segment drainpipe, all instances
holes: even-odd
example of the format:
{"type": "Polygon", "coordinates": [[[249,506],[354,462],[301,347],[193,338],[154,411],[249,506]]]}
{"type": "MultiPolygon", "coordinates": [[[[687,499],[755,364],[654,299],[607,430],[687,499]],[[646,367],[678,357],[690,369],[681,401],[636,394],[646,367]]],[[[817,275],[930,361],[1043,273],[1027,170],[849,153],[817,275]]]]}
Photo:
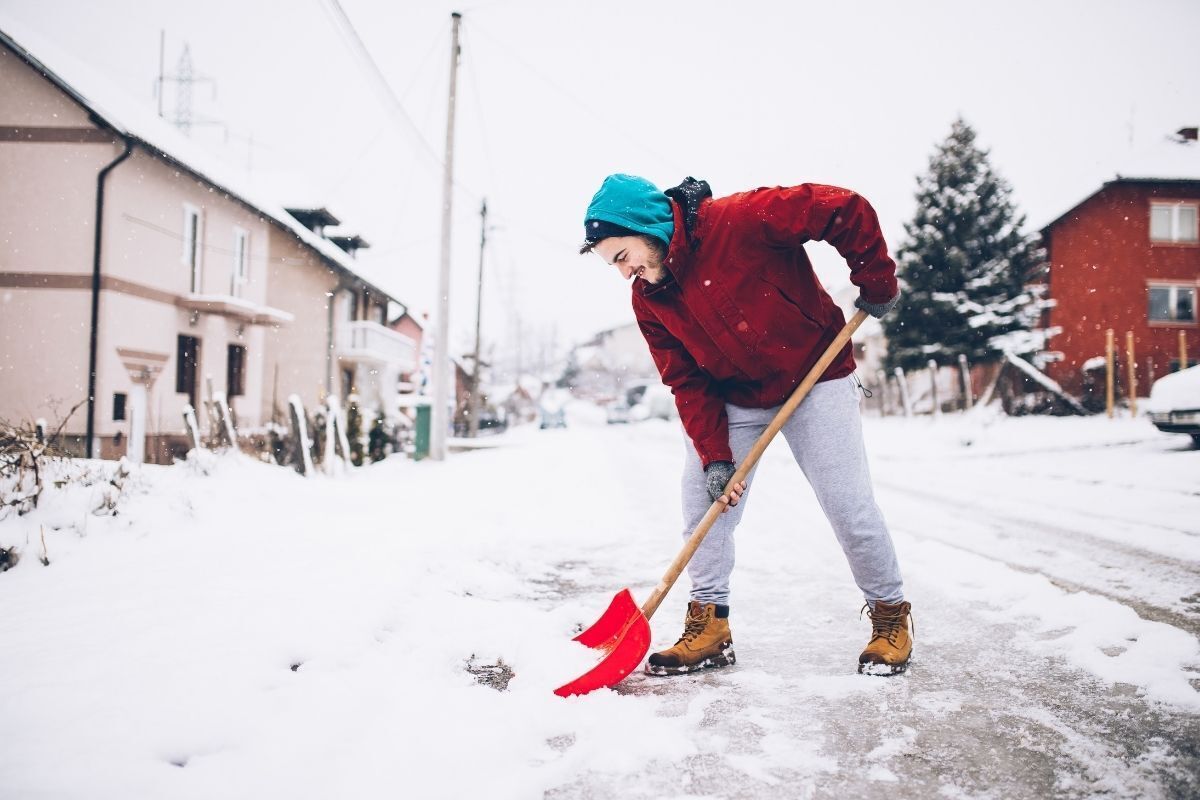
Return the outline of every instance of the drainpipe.
{"type": "MultiPolygon", "coordinates": [[[[334,382],[334,368],[336,363],[335,350],[336,346],[337,308],[338,297],[342,292],[347,291],[347,287],[339,281],[331,293],[328,312],[327,349],[326,353],[325,386],[327,395],[332,394],[334,382]]],[[[341,396],[341,402],[345,402],[346,398],[341,396]]]]}
{"type": "Polygon", "coordinates": [[[100,290],[101,286],[101,253],[105,182],[108,175],[112,170],[131,155],[133,147],[133,141],[121,136],[124,143],[124,151],[99,172],[97,180],[97,195],[94,240],[94,251],[91,294],[91,313],[86,438],[86,456],[90,458],[94,457],[93,447],[95,427],[98,335],[100,290]]]}

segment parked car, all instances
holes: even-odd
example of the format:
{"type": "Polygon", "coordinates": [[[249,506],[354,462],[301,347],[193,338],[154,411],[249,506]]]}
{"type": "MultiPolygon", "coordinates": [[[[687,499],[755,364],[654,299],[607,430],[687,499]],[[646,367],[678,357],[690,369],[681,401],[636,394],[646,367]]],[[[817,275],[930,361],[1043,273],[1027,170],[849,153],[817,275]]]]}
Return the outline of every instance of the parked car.
{"type": "Polygon", "coordinates": [[[617,424],[628,423],[630,420],[630,407],[622,398],[609,404],[606,408],[606,420],[608,424],[617,424]]]}
{"type": "Polygon", "coordinates": [[[677,415],[673,396],[669,388],[657,382],[641,382],[628,387],[617,400],[607,407],[607,420],[609,424],[617,423],[636,422],[654,418],[670,419],[677,415]]]}
{"type": "Polygon", "coordinates": [[[565,409],[567,402],[571,399],[568,391],[564,389],[552,388],[544,391],[539,402],[539,428],[544,430],[550,428],[565,428],[567,425],[565,409]]]}
{"type": "Polygon", "coordinates": [[[1158,429],[1165,432],[1189,434],[1196,445],[1200,448],[1200,364],[1171,374],[1157,380],[1152,386],[1147,410],[1151,421],[1158,429]]]}

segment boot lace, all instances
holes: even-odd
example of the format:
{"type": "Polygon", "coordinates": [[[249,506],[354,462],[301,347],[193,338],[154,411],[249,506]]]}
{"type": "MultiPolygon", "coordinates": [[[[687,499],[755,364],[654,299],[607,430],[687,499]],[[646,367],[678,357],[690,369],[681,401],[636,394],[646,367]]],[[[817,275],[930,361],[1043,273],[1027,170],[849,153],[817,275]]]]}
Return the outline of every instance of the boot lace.
{"type": "Polygon", "coordinates": [[[702,612],[697,615],[689,614],[685,621],[685,628],[683,634],[677,643],[684,642],[690,642],[700,635],[704,631],[708,624],[709,620],[707,615],[702,612]]]}
{"type": "MultiPolygon", "coordinates": [[[[860,619],[864,610],[872,623],[872,642],[883,637],[893,646],[897,646],[896,638],[903,629],[906,615],[911,618],[911,614],[906,614],[901,608],[889,613],[876,609],[872,610],[867,602],[860,611],[860,619]]],[[[915,634],[915,620],[912,627],[915,634]]]]}

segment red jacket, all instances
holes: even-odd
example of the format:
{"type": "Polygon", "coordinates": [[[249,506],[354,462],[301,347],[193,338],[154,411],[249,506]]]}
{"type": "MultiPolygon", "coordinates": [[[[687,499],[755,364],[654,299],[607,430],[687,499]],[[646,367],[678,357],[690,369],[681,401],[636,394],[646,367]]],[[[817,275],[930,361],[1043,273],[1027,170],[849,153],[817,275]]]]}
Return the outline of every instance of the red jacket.
{"type": "MultiPolygon", "coordinates": [[[[767,409],[783,403],[844,325],[845,317],[821,285],[802,246],[811,239],[831,243],[848,262],[851,279],[866,302],[884,304],[897,295],[896,266],[888,254],[876,214],[864,198],[846,189],[815,184],[759,189],[714,200],[706,183],[692,179],[669,191],[676,224],[664,265],[669,276],[657,285],[635,278],[632,294],[634,311],[664,383],[672,390],[685,429],[705,466],[714,461],[732,461],[725,404],[767,409]]],[[[849,343],[820,378],[826,381],[851,374],[855,366],[849,343]]]]}

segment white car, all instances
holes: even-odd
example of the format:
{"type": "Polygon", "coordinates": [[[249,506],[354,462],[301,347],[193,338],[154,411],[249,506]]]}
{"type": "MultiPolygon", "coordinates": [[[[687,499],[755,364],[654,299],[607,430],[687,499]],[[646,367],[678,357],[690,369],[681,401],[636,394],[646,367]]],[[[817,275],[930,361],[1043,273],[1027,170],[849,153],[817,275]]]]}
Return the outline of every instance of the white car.
{"type": "Polygon", "coordinates": [[[1197,446],[1200,447],[1200,364],[1171,374],[1157,380],[1152,386],[1147,410],[1151,421],[1158,429],[1165,432],[1189,434],[1197,446]]]}

